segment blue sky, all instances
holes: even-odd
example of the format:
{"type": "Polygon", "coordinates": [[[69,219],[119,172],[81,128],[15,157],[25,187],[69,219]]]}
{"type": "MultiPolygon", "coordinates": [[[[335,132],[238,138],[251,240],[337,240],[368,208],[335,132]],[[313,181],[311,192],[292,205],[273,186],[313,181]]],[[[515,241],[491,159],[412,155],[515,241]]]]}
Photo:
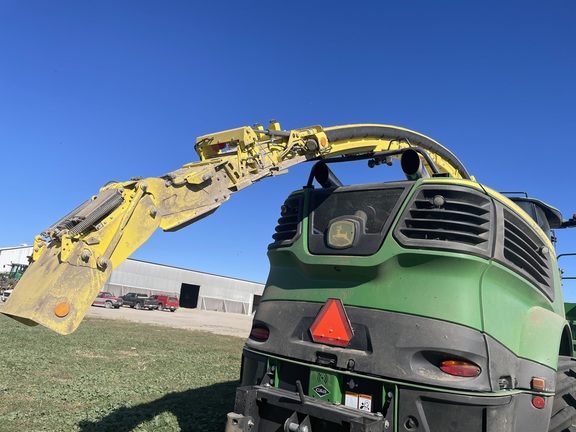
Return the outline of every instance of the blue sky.
{"type": "MultiPolygon", "coordinates": [[[[497,190],[524,191],[559,208],[567,218],[576,211],[573,188],[576,111],[576,1],[355,1],[198,2],[188,1],[61,1],[4,0],[0,1],[0,141],[3,164],[0,173],[3,202],[0,214],[0,247],[31,243],[34,236],[92,195],[109,180],[158,176],[198,159],[193,148],[196,136],[276,118],[286,130],[316,124],[378,123],[398,125],[424,133],[451,149],[479,181],[497,190]]],[[[266,253],[284,196],[305,184],[310,166],[297,166],[286,176],[264,181],[236,195],[209,218],[176,233],[157,233],[132,257],[140,259],[261,282],[265,281],[268,264],[266,253]]],[[[559,252],[576,251],[576,230],[559,233],[559,252]]]]}

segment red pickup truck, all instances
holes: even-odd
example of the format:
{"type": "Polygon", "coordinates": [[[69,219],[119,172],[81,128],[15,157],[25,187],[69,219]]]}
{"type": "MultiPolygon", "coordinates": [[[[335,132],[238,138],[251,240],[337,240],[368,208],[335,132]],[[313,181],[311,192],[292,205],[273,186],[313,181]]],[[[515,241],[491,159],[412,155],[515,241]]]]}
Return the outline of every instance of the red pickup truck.
{"type": "Polygon", "coordinates": [[[179,302],[178,298],[174,296],[162,295],[152,295],[150,298],[156,299],[158,303],[158,310],[162,311],[165,309],[174,312],[179,308],[179,302]]]}
{"type": "Polygon", "coordinates": [[[119,309],[123,304],[123,298],[115,297],[112,293],[108,292],[100,292],[92,304],[92,306],[104,306],[107,308],[114,308],[119,309]]]}

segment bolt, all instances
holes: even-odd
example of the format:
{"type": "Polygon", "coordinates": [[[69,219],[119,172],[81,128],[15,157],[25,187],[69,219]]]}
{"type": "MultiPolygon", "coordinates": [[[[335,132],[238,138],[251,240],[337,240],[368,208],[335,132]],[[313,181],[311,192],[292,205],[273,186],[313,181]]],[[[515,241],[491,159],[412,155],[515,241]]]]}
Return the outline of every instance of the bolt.
{"type": "Polygon", "coordinates": [[[97,259],[97,266],[102,269],[106,269],[108,267],[109,263],[109,261],[105,258],[101,257],[97,259]]]}
{"type": "Polygon", "coordinates": [[[439,208],[443,206],[445,203],[446,202],[444,197],[441,195],[435,195],[433,199],[433,204],[434,206],[439,208]]]}
{"type": "Polygon", "coordinates": [[[154,207],[150,207],[149,211],[149,215],[154,218],[156,217],[157,213],[157,209],[154,207]]]}
{"type": "Polygon", "coordinates": [[[404,425],[405,429],[410,431],[415,430],[418,428],[418,422],[415,417],[409,416],[404,425]]]}
{"type": "Polygon", "coordinates": [[[142,182],[139,184],[139,188],[144,192],[147,190],[148,186],[146,182],[142,182]]]}
{"type": "Polygon", "coordinates": [[[84,250],[83,252],[82,250],[81,257],[82,261],[87,262],[88,262],[91,256],[91,252],[88,250],[84,250]]]}

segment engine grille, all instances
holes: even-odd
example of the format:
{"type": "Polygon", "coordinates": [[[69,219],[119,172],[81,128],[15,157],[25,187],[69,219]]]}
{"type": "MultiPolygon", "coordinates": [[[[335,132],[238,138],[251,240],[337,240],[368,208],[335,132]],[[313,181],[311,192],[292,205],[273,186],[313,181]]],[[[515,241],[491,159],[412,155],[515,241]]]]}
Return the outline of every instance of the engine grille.
{"type": "Polygon", "coordinates": [[[552,299],[551,276],[551,272],[549,256],[551,252],[541,239],[527,223],[508,210],[504,208],[504,221],[503,264],[518,272],[537,285],[540,286],[547,295],[552,299]]]}
{"type": "Polygon", "coordinates": [[[281,216],[278,220],[278,224],[275,228],[275,232],[272,236],[274,241],[268,247],[268,249],[272,249],[292,244],[300,235],[301,231],[301,225],[303,210],[303,199],[302,195],[297,195],[288,197],[281,209],[281,216]]]}
{"type": "Polygon", "coordinates": [[[493,210],[491,200],[484,195],[471,189],[456,187],[442,188],[435,186],[423,187],[412,200],[404,212],[395,232],[397,240],[403,245],[411,247],[422,247],[464,251],[484,255],[488,254],[491,241],[490,228],[493,210]]]}

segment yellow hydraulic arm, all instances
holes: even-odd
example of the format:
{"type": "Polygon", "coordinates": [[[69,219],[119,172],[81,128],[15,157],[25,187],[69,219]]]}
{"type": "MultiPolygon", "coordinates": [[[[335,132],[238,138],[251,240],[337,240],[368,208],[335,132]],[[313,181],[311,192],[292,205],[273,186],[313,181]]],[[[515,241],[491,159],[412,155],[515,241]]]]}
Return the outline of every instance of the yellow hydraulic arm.
{"type": "Polygon", "coordinates": [[[263,178],[280,174],[292,165],[309,160],[384,152],[398,158],[402,149],[411,148],[421,151],[423,168],[431,175],[439,173],[460,178],[470,178],[465,168],[451,152],[430,138],[409,130],[392,126],[367,124],[348,125],[328,128],[316,126],[288,131],[281,130],[279,124],[273,120],[266,130],[260,126],[238,128],[197,138],[195,148],[201,160],[157,178],[138,179],[106,185],[92,198],[68,214],[35,238],[32,262],[3,308],[3,313],[30,325],[39,323],[62,334],[69,334],[77,328],[97,294],[103,286],[113,270],[146,241],[158,227],[166,231],[175,231],[212,213],[234,193],[263,178]]]}

